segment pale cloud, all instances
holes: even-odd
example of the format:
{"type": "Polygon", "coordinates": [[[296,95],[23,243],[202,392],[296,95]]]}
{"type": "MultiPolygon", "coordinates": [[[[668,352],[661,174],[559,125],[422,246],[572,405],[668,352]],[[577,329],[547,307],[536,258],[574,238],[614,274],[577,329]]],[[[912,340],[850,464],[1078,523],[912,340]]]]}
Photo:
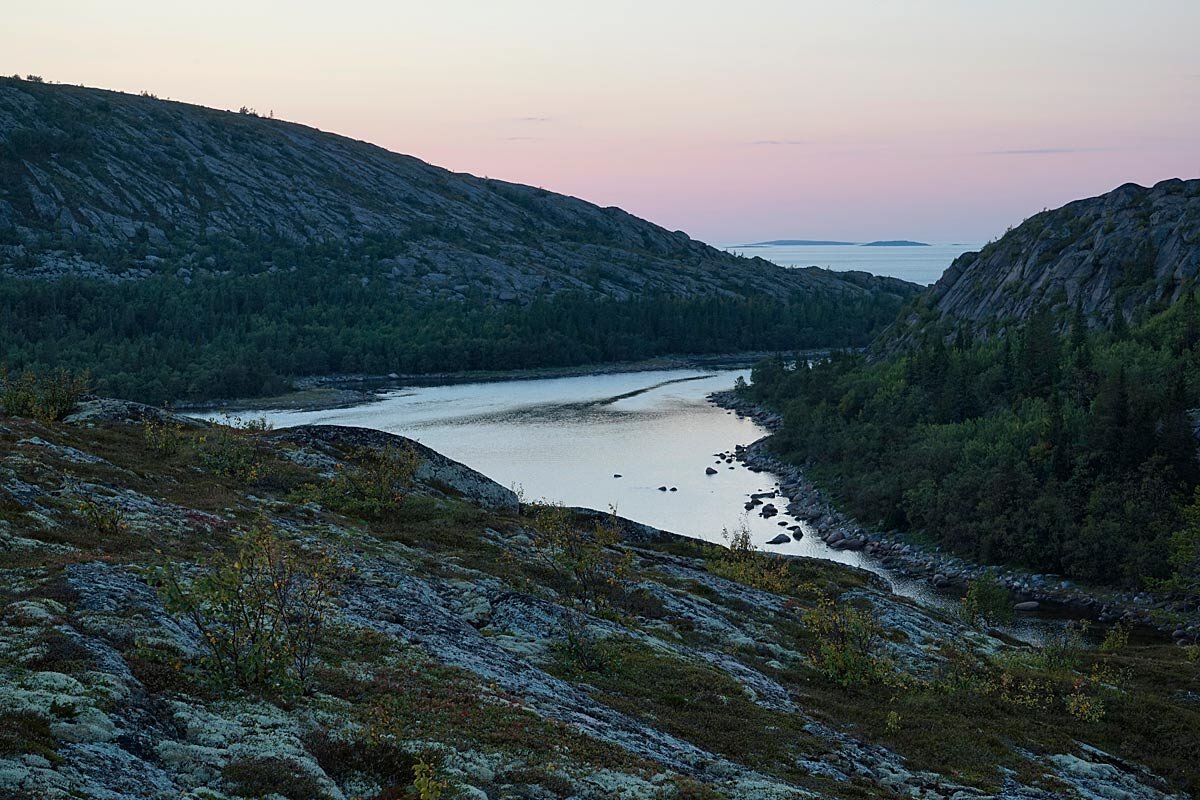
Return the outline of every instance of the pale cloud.
{"type": "Polygon", "coordinates": [[[1035,155],[1066,155],[1110,150],[1112,148],[1090,147],[1047,147],[1045,148],[1004,149],[989,151],[979,154],[989,156],[1012,156],[1035,155]]]}
{"type": "Polygon", "coordinates": [[[751,146],[798,146],[811,144],[810,140],[796,139],[761,139],[748,142],[751,146]]]}

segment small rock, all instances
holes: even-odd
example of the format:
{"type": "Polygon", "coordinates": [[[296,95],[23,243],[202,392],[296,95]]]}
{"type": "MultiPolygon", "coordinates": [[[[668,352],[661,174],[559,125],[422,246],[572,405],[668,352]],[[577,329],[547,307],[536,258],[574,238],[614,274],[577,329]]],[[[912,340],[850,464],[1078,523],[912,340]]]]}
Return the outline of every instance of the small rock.
{"type": "Polygon", "coordinates": [[[712,467],[707,467],[706,470],[706,475],[713,475],[717,474],[717,470],[712,467]]]}
{"type": "Polygon", "coordinates": [[[790,542],[791,540],[787,534],[780,533],[765,543],[769,545],[778,545],[790,542]]]}
{"type": "Polygon", "coordinates": [[[1014,610],[1018,612],[1033,612],[1038,610],[1040,606],[1039,602],[1035,600],[1028,601],[1020,602],[1014,605],[1014,610]]]}

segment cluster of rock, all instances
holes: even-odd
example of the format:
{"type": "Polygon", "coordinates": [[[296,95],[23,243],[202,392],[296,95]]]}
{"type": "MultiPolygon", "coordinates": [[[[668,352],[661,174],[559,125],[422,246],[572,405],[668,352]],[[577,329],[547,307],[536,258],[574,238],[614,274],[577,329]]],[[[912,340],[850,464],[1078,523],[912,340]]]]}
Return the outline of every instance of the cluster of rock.
{"type": "MultiPolygon", "coordinates": [[[[1123,622],[1160,633],[1183,645],[1200,642],[1200,610],[1180,608],[1177,604],[1147,592],[1133,592],[1084,587],[1055,575],[1030,573],[1005,567],[979,565],[938,549],[930,549],[908,542],[901,532],[870,530],[836,509],[796,465],[786,463],[770,452],[767,437],[736,450],[737,458],[749,467],[775,474],[780,482],[780,493],[788,498],[787,513],[811,526],[814,534],[834,550],[862,551],[893,575],[922,580],[938,590],[962,594],[971,582],[989,572],[1012,592],[1018,612],[1048,612],[1106,623],[1123,622]]],[[[754,420],[772,433],[783,424],[780,416],[731,391],[711,394],[712,403],[754,420]]]]}

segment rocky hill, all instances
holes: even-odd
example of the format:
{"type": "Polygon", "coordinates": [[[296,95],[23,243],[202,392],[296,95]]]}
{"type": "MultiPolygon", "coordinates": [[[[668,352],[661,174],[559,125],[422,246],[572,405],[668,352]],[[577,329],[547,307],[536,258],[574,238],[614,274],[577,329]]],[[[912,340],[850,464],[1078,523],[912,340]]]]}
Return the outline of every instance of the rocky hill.
{"type": "Polygon", "coordinates": [[[108,91],[5,79],[0,82],[0,230],[5,230],[0,267],[6,274],[56,277],[73,273],[120,281],[163,271],[190,276],[205,272],[289,270],[295,251],[319,250],[332,257],[345,280],[381,278],[392,291],[445,300],[480,296],[496,303],[528,303],[534,296],[574,289],[619,299],[653,293],[788,296],[796,292],[859,295],[873,290],[909,291],[903,282],[815,270],[785,270],[762,260],[738,258],[623,212],[528,186],[449,172],[405,155],[293,123],[108,91]],[[197,253],[199,244],[213,241],[254,254],[254,263],[228,263],[221,255],[197,253]]]}
{"type": "Polygon", "coordinates": [[[978,335],[994,334],[1029,317],[1035,309],[1045,306],[1065,317],[1078,303],[1092,327],[1110,327],[1118,313],[1128,320],[1171,303],[1200,276],[1200,179],[1163,181],[1148,189],[1131,183],[1100,196],[1072,202],[1060,208],[1036,214],[981,250],[961,255],[883,340],[891,345],[908,340],[923,326],[940,325],[952,331],[963,325],[978,335]]]}
{"type": "Polygon", "coordinates": [[[60,414],[0,417],[0,798],[408,798],[759,799],[896,797],[1045,799],[1080,796],[1161,800],[1200,788],[1198,678],[1182,647],[1115,641],[1099,650],[1067,637],[1037,649],[895,597],[870,574],[827,562],[727,550],[600,515],[519,503],[511,492],[411,441],[374,431],[324,426],[277,430],[204,424],[132,403],[90,399],[60,414]]]}
{"type": "Polygon", "coordinates": [[[680,355],[865,345],[920,287],[863,273],[784,269],[764,260],[734,256],[620,211],[536,188],[455,173],[374,146],[292,123],[107,91],[0,78],[0,365],[46,372],[63,366],[92,372],[106,394],[156,402],[254,396],[279,392],[295,377],[362,373],[378,375],[581,366],[680,355]]]}

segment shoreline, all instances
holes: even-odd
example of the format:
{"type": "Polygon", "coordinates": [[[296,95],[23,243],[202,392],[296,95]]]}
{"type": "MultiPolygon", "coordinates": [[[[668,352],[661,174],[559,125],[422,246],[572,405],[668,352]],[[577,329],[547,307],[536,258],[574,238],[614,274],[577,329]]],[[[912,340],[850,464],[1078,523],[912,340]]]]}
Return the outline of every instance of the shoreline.
{"type": "Polygon", "coordinates": [[[782,493],[790,498],[786,511],[813,527],[813,533],[833,549],[863,551],[899,577],[921,580],[937,590],[963,594],[971,581],[990,571],[1013,595],[1019,614],[1055,615],[1095,621],[1105,625],[1125,622],[1135,627],[1151,630],[1181,645],[1200,643],[1200,615],[1189,613],[1148,592],[1133,592],[1086,587],[1058,576],[1036,574],[1009,567],[981,565],[937,549],[933,550],[911,543],[898,531],[873,531],[838,510],[797,466],[784,462],[769,451],[768,440],[782,426],[782,415],[752,403],[731,390],[711,393],[708,398],[712,404],[751,419],[769,431],[769,435],[736,450],[736,458],[748,466],[778,475],[782,493]],[[1157,611],[1187,616],[1184,624],[1164,622],[1153,615],[1157,611]]]}
{"type": "MultiPolygon", "coordinates": [[[[609,374],[680,369],[732,369],[745,368],[776,353],[772,351],[751,351],[691,356],[663,356],[631,362],[611,362],[568,367],[547,367],[510,370],[456,371],[414,374],[341,374],[303,377],[293,380],[293,391],[267,397],[222,399],[173,403],[170,408],[182,412],[206,412],[260,410],[293,410],[316,411],[343,408],[379,400],[382,392],[408,387],[596,376],[609,374]]],[[[826,349],[799,351],[797,355],[812,356],[828,353],[826,349]]]]}

